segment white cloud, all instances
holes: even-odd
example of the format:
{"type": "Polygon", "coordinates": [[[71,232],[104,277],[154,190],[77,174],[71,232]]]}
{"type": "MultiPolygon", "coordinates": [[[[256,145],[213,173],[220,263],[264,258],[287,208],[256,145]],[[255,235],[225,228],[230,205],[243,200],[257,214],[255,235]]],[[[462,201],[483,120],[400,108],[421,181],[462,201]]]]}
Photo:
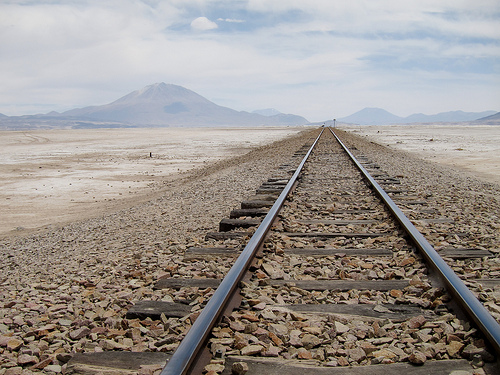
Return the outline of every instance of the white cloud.
{"type": "Polygon", "coordinates": [[[193,29],[202,31],[215,29],[218,28],[218,24],[214,22],[205,17],[198,17],[191,22],[191,26],[193,29]]]}

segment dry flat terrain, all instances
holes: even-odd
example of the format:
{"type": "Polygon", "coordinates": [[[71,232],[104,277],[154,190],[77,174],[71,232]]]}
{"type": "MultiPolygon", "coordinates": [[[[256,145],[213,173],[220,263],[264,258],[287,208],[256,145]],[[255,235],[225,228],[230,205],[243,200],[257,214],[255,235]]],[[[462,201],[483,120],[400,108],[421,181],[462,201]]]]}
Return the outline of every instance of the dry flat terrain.
{"type": "MultiPolygon", "coordinates": [[[[6,234],[97,215],[135,204],[151,198],[154,192],[158,192],[168,183],[215,161],[244,154],[251,149],[302,131],[304,127],[264,127],[258,128],[174,128],[28,131],[0,131],[0,236],[6,234]]],[[[451,166],[463,170],[489,182],[500,183],[500,126],[427,125],[411,126],[388,125],[384,126],[343,126],[342,129],[361,135],[375,142],[395,149],[407,151],[426,160],[451,166]]]]}
{"type": "Polygon", "coordinates": [[[0,235],[16,230],[29,229],[83,218],[112,210],[124,205],[136,204],[162,187],[166,181],[178,178],[182,173],[221,159],[244,154],[254,147],[263,145],[302,131],[303,127],[263,127],[257,128],[180,128],[81,130],[15,131],[0,131],[0,235]]]}
{"type": "Polygon", "coordinates": [[[407,151],[426,160],[451,166],[468,172],[484,180],[500,184],[500,126],[490,125],[388,125],[386,126],[342,126],[342,128],[356,134],[365,136],[377,143],[399,150],[407,151]]]}
{"type": "MultiPolygon", "coordinates": [[[[210,296],[212,289],[201,290],[153,290],[154,282],[163,277],[197,278],[222,278],[232,265],[232,259],[223,257],[191,261],[185,257],[187,248],[203,246],[207,232],[216,231],[220,220],[245,199],[255,194],[255,189],[282,165],[290,162],[290,158],[306,141],[315,137],[318,129],[291,128],[267,129],[157,129],[145,134],[143,130],[122,130],[70,132],[2,133],[2,195],[8,187],[11,197],[3,195],[1,216],[5,223],[20,216],[34,227],[71,219],[70,223],[42,228],[32,232],[21,230],[5,234],[0,243],[0,374],[28,375],[34,373],[59,374],[69,369],[68,360],[77,352],[95,352],[112,350],[155,351],[175,350],[176,344],[170,344],[171,332],[182,336],[189,328],[189,319],[172,318],[153,326],[150,321],[134,320],[133,324],[125,318],[127,310],[139,300],[173,301],[179,298],[197,300],[191,311],[197,311],[210,296]],[[268,135],[280,140],[271,145],[257,146],[271,141],[268,135]],[[37,195],[35,189],[45,189],[45,195],[37,195]]],[[[473,233],[462,246],[480,248],[497,254],[499,239],[498,215],[500,204],[498,185],[471,178],[469,173],[438,164],[426,162],[412,154],[372,143],[367,137],[345,134],[348,140],[391,175],[396,176],[428,201],[428,208],[441,212],[455,221],[454,231],[473,233]]],[[[455,268],[465,279],[498,277],[500,272],[498,256],[461,261],[455,268]]],[[[500,322],[500,296],[498,290],[482,299],[500,322]]],[[[430,227],[419,225],[433,246],[451,246],[430,227]]],[[[498,166],[498,148],[490,155],[498,166]]],[[[367,130],[357,127],[355,135],[367,130]]],[[[228,239],[227,247],[237,246],[228,239]]],[[[452,244],[462,239],[453,237],[452,244]]],[[[493,135],[487,134],[486,143],[493,135]]]]}

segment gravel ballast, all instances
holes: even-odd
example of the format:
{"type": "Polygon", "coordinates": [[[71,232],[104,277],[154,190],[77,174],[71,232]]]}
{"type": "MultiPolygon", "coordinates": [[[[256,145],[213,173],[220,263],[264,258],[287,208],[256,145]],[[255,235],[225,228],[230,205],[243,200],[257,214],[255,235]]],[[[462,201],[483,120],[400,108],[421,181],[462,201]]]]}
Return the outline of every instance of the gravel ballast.
{"type": "MultiPolygon", "coordinates": [[[[150,201],[108,215],[49,229],[22,236],[11,236],[1,240],[0,353],[0,374],[61,373],[74,353],[114,350],[153,351],[173,351],[177,337],[182,336],[190,325],[190,318],[170,318],[159,321],[124,320],[127,309],[136,301],[144,299],[171,301],[189,299],[192,313],[196,313],[211,295],[212,290],[152,290],[153,282],[165,276],[221,278],[231,266],[233,259],[185,261],[184,252],[188,247],[205,245],[205,233],[217,230],[220,219],[227,217],[230,210],[238,207],[240,202],[255,193],[255,189],[312,136],[313,130],[255,150],[243,156],[226,160],[188,174],[185,178],[165,183],[150,201]]],[[[346,134],[349,143],[355,145],[386,171],[402,180],[403,184],[416,190],[428,200],[428,206],[453,219],[453,224],[423,224],[419,228],[436,248],[454,246],[436,234],[439,225],[452,225],[454,230],[471,234],[465,239],[456,239],[458,245],[485,249],[497,255],[489,258],[455,261],[453,265],[475,289],[497,320],[500,316],[498,291],[485,289],[473,283],[480,277],[495,278],[500,276],[498,215],[500,211],[499,186],[482,182],[450,168],[422,161],[403,152],[397,152],[346,134]]]]}

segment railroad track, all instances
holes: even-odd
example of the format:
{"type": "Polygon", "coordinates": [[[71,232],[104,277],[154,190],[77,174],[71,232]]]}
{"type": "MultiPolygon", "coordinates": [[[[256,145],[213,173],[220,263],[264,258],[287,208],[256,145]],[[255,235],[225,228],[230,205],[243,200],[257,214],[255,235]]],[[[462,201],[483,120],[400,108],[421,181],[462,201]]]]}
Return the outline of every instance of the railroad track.
{"type": "MultiPolygon", "coordinates": [[[[195,279],[166,278],[158,281],[154,287],[168,294],[183,297],[184,301],[140,301],[126,314],[130,321],[147,320],[150,327],[162,326],[156,351],[134,353],[117,351],[75,355],[68,364],[68,373],[138,373],[155,373],[168,361],[161,374],[203,373],[222,374],[304,374],[390,374],[405,371],[427,374],[457,371],[500,373],[495,360],[499,353],[500,329],[497,323],[405,216],[401,216],[401,207],[424,205],[413,192],[401,188],[397,177],[390,176],[356,150],[347,151],[327,127],[316,140],[309,142],[258,189],[255,196],[243,202],[242,207],[231,212],[230,218],[221,220],[219,232],[207,234],[206,245],[189,249],[184,256],[186,261],[207,262],[205,274],[195,279]],[[220,269],[210,268],[208,260],[218,258],[226,276],[220,281],[220,269]],[[176,320],[191,325],[188,332],[177,327],[176,320]]],[[[448,252],[445,256],[460,258],[463,254],[448,252]]],[[[446,218],[433,218],[428,222],[446,222],[446,218]]]]}

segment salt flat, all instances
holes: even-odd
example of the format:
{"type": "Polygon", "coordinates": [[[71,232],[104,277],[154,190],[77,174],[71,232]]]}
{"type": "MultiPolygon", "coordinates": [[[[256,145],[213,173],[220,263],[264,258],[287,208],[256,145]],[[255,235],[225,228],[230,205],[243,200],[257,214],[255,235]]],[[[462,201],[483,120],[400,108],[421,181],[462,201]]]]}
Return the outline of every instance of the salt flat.
{"type": "Polygon", "coordinates": [[[244,154],[252,148],[263,145],[302,131],[303,127],[258,127],[252,128],[180,128],[73,130],[15,131],[0,132],[0,234],[23,228],[28,229],[85,218],[116,208],[120,204],[135,204],[151,196],[152,192],[161,189],[167,180],[182,177],[182,172],[190,171],[221,159],[244,154]]]}
{"type": "MultiPolygon", "coordinates": [[[[302,132],[305,127],[263,127],[259,128],[166,128],[144,129],[58,130],[16,132],[12,131],[0,132],[0,236],[22,228],[30,229],[87,218],[145,201],[168,187],[168,182],[182,177],[216,161],[244,154],[253,148],[302,132]]],[[[500,126],[428,125],[390,125],[386,126],[342,126],[341,128],[386,146],[409,152],[423,159],[452,166],[489,182],[500,183],[500,126]]]]}
{"type": "Polygon", "coordinates": [[[395,149],[407,151],[422,159],[451,166],[465,171],[483,180],[500,184],[500,125],[425,125],[397,125],[375,126],[341,126],[341,128],[362,136],[366,137],[375,142],[395,149]]]}

